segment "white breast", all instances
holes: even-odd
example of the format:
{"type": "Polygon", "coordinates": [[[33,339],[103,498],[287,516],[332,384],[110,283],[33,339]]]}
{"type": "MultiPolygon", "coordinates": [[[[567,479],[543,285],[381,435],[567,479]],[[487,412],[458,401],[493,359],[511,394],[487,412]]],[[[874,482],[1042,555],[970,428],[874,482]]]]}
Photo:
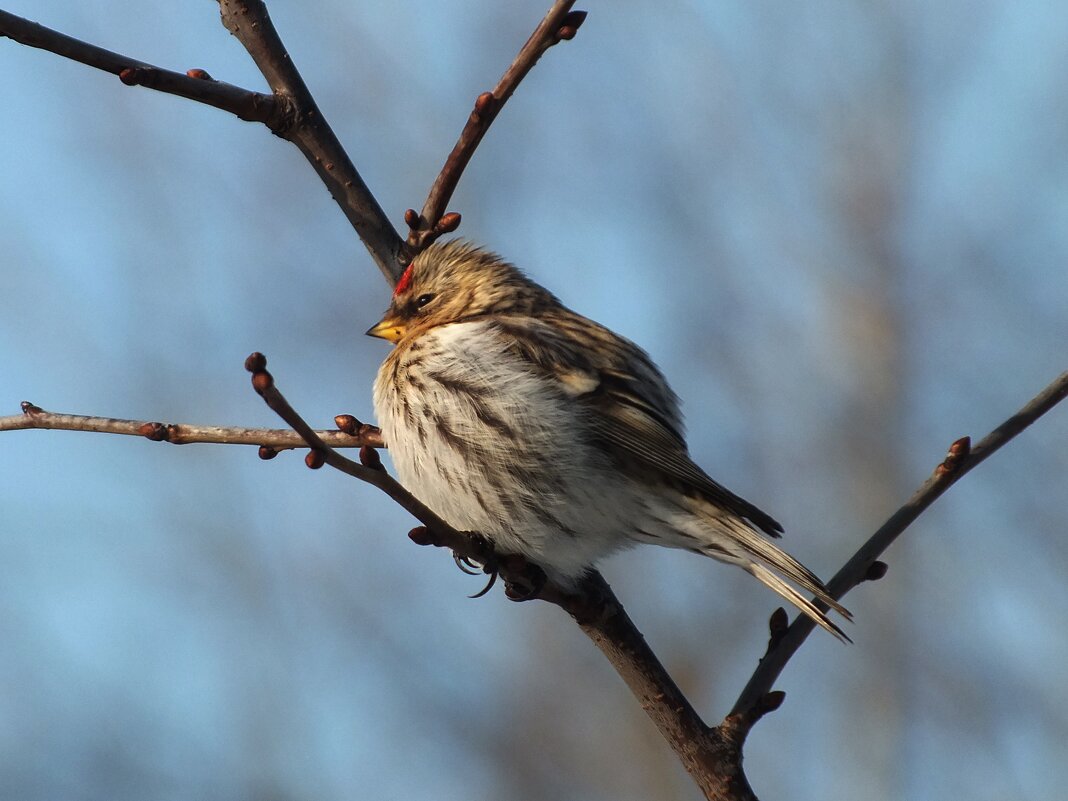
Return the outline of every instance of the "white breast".
{"type": "Polygon", "coordinates": [[[582,440],[584,408],[558,380],[540,373],[509,349],[509,343],[490,323],[481,321],[440,326],[394,352],[379,371],[374,393],[376,413],[402,484],[457,528],[478,531],[498,544],[504,552],[522,552],[562,576],[575,576],[601,556],[625,544],[626,521],[634,519],[633,499],[601,451],[582,440]],[[591,471],[602,479],[591,482],[591,471]]]}

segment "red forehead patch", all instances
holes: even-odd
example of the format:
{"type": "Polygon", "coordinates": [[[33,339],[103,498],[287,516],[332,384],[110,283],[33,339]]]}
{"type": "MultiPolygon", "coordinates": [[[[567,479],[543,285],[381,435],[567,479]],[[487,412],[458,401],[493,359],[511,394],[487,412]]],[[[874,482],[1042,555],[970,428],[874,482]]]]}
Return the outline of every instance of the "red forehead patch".
{"type": "Polygon", "coordinates": [[[396,284],[393,295],[396,296],[407,290],[410,286],[412,281],[413,263],[410,263],[396,284]]]}

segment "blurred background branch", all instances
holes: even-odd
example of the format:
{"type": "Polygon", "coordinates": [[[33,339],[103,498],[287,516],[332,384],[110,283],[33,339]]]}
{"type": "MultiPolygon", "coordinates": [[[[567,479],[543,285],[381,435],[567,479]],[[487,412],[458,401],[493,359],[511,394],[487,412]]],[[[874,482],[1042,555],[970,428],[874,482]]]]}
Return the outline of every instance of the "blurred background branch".
{"type": "MultiPolygon", "coordinates": [[[[573,306],[647,346],[686,402],[694,457],[786,523],[787,546],[823,575],[853,549],[848,532],[875,528],[928,470],[931,450],[965,430],[985,430],[1059,368],[1068,338],[1064,170],[1068,70],[1060,69],[1067,9],[1038,3],[769,7],[681,2],[658,8],[623,3],[583,26],[583,47],[554,53],[471,165],[454,199],[470,234],[512,257],[573,306]],[[568,79],[579,56],[586,80],[568,79]]],[[[232,449],[178,449],[166,459],[123,438],[64,438],[61,451],[45,435],[0,438],[4,603],[3,785],[19,796],[348,798],[357,783],[371,796],[417,798],[694,797],[689,779],[583,637],[537,605],[520,631],[500,598],[465,602],[466,578],[432,557],[414,584],[410,543],[373,535],[405,526],[406,516],[292,462],[270,471],[232,449]]],[[[315,387],[310,420],[346,407],[369,420],[368,382],[383,352],[351,335],[379,317],[387,297],[336,279],[366,259],[317,183],[272,138],[188,103],[117,91],[113,81],[21,48],[0,48],[6,79],[0,210],[5,220],[5,291],[0,297],[0,386],[72,409],[106,408],[131,418],[225,419],[248,400],[232,365],[260,346],[296,385],[315,387]]],[[[1068,426],[1058,413],[934,506],[891,551],[889,578],[854,599],[856,648],[813,640],[778,683],[790,700],[748,740],[747,762],[763,797],[1057,798],[1066,777],[1059,749],[1068,736],[1068,698],[1041,667],[1068,659],[1059,624],[1068,613],[1062,493],[1068,426]]],[[[424,191],[465,108],[530,32],[510,8],[453,2],[273,9],[290,49],[388,209],[424,191]]],[[[727,709],[752,667],[773,598],[702,559],[645,549],[613,558],[604,569],[697,709],[727,709]]],[[[159,63],[197,65],[251,87],[260,73],[229,46],[217,20],[176,3],[150,7],[23,0],[21,11],[119,51],[154,53],[159,63]]]]}

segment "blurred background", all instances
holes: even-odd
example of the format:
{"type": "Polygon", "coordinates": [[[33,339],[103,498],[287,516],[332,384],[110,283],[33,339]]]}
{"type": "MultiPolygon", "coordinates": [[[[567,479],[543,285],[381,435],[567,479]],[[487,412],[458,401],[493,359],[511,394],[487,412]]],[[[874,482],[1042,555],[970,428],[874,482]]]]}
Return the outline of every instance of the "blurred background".
{"type": "MultiPolygon", "coordinates": [[[[683,398],[693,455],[713,476],[784,522],[786,547],[825,578],[927,477],[957,436],[984,436],[1068,366],[1068,5],[1043,2],[597,2],[576,40],[549,51],[494,124],[449,207],[463,213],[461,233],[505,254],[575,308],[644,345],[683,398]]],[[[25,431],[0,434],[0,797],[16,799],[695,799],[700,796],[608,663],[556,607],[465,597],[481,588],[442,551],[414,547],[404,535],[414,522],[375,490],[329,470],[310,472],[296,453],[261,463],[252,448],[165,445],[86,433],[25,431]]],[[[3,39],[0,132],[0,414],[16,414],[23,399],[60,412],[223,425],[278,425],[248,384],[244,356],[261,349],[287,397],[316,425],[342,411],[371,420],[370,386],[387,344],[361,335],[386,306],[389,291],[359,241],[297,150],[260,127],[3,39]]],[[[950,491],[887,554],[889,576],[850,594],[852,647],[814,635],[778,682],[788,701],[752,732],[745,767],[762,799],[1059,799],[1068,780],[1068,689],[1055,666],[1067,664],[1068,407],[1058,408],[950,491]]],[[[289,50],[363,175],[397,226],[406,207],[419,206],[480,91],[490,89],[547,8],[548,2],[277,2],[270,9],[289,50]]],[[[725,715],[763,652],[774,596],[744,574],[690,555],[644,548],[610,559],[603,570],[654,647],[709,722],[725,715]]],[[[217,78],[258,90],[265,85],[240,45],[220,26],[215,3],[7,0],[2,7],[87,41],[173,69],[204,68],[217,78]]]]}

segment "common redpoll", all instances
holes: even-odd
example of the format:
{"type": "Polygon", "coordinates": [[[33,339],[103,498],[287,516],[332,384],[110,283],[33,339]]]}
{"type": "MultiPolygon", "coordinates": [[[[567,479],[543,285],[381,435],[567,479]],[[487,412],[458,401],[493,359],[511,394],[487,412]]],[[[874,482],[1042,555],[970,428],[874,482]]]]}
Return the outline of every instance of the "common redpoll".
{"type": "Polygon", "coordinates": [[[563,306],[552,294],[499,257],[461,240],[432,246],[416,257],[397,283],[388,312],[367,334],[397,343],[381,367],[374,385],[374,408],[402,484],[455,528],[479,532],[504,553],[519,553],[541,566],[552,580],[570,588],[598,559],[635,543],[648,543],[686,549],[743,568],[831,633],[845,635],[799,588],[849,619],[849,615],[813,573],[758,532],[777,538],[782,528],[773,518],[712,480],[689,456],[676,397],[651,359],[638,346],[563,306]]]}

